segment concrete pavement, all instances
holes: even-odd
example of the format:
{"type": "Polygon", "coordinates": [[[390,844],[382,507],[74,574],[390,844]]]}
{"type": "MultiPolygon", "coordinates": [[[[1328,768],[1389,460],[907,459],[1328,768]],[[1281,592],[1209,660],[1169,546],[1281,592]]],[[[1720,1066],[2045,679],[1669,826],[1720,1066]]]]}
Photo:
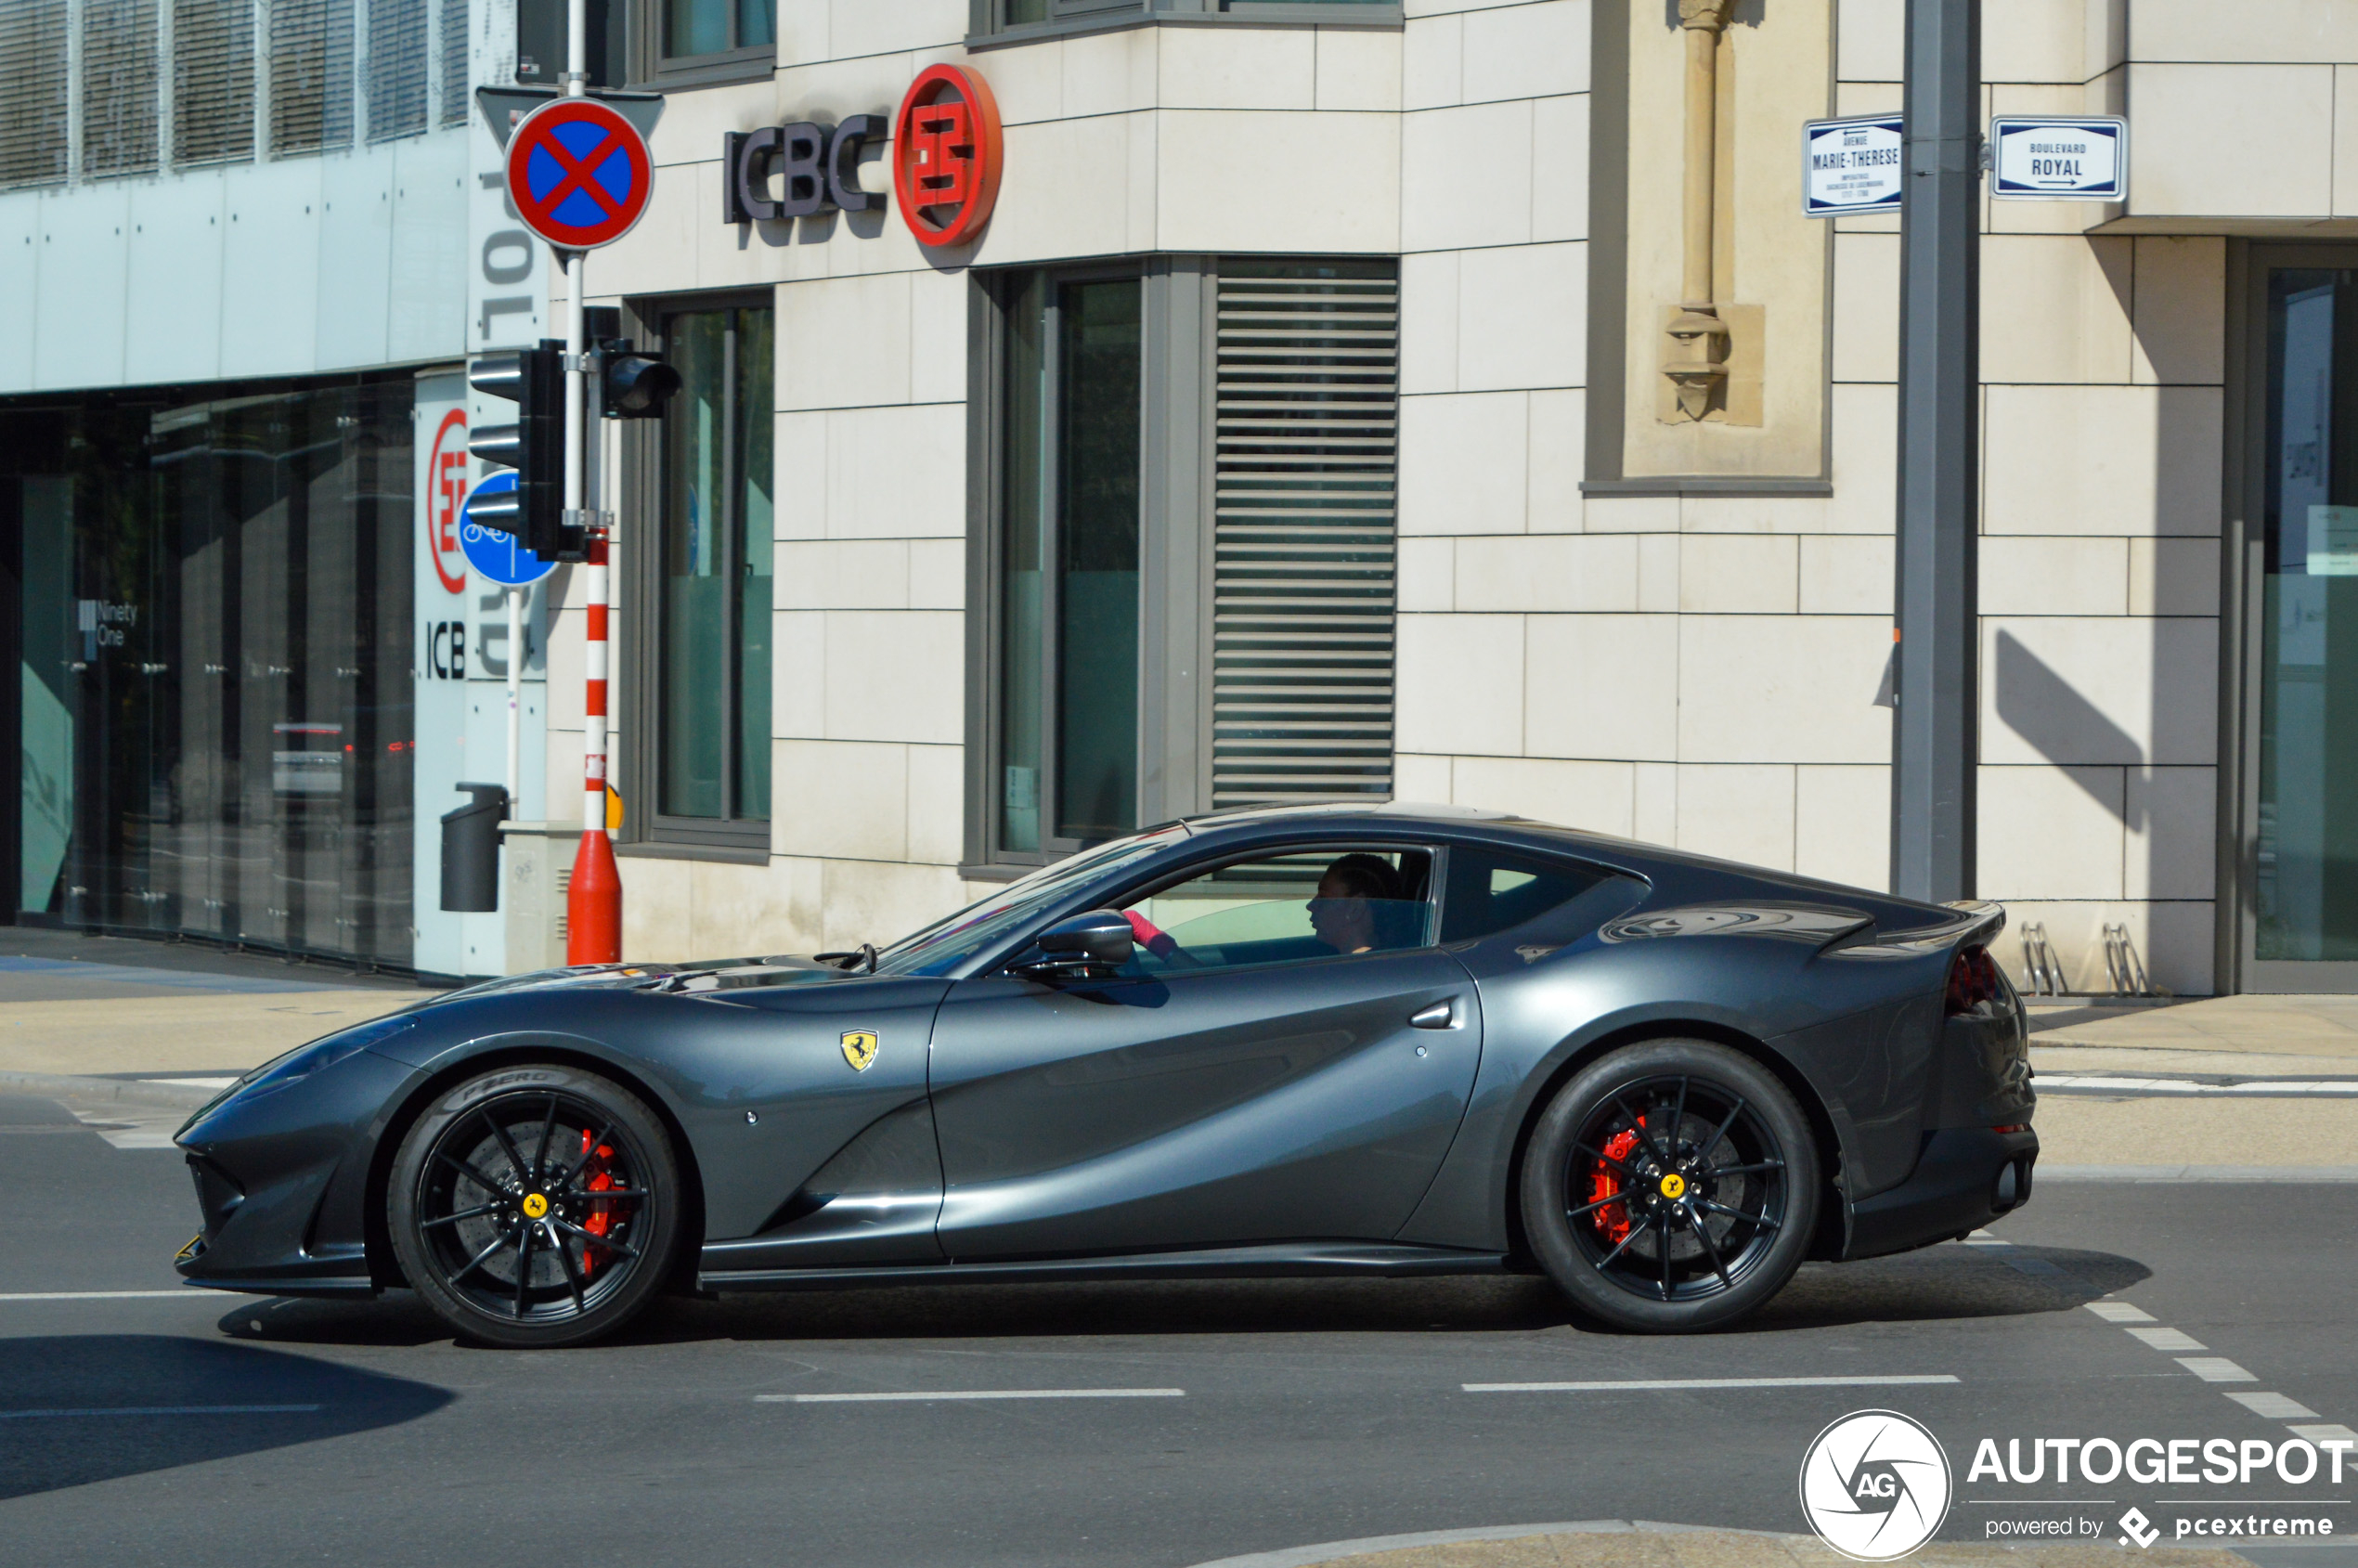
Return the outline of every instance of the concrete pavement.
{"type": "MultiPolygon", "coordinates": [[[[1573,1523],[1437,1533],[1432,1536],[1367,1540],[1224,1559],[1197,1568],[1842,1568],[1852,1562],[1813,1536],[1750,1531],[1717,1530],[1639,1521],[1590,1521],[1573,1523]]],[[[2111,1545],[2046,1543],[2008,1546],[1935,1541],[1906,1559],[1917,1568],[1973,1568],[2000,1562],[2019,1568],[2251,1568],[2252,1560],[2226,1550],[2162,1547],[2140,1551],[2111,1545]]]]}

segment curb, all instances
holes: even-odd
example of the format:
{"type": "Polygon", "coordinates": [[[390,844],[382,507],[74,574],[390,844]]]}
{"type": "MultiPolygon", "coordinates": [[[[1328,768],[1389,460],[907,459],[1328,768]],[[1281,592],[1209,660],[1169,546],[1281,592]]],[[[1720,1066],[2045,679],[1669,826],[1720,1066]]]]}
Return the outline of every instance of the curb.
{"type": "Polygon", "coordinates": [[[112,1101],[125,1104],[193,1110],[208,1103],[221,1092],[216,1088],[159,1082],[5,1070],[0,1070],[0,1093],[18,1093],[85,1101],[112,1101]]]}
{"type": "MultiPolygon", "coordinates": [[[[1518,1539],[1552,1535],[1688,1534],[1709,1530],[1714,1527],[1610,1519],[1548,1523],[1483,1527],[1359,1538],[1225,1558],[1196,1564],[1192,1568],[1312,1568],[1338,1558],[1424,1547],[1518,1539]]],[[[1759,1537],[1765,1540],[1807,1538],[1765,1532],[1729,1530],[1718,1533],[1759,1537]]]]}
{"type": "Polygon", "coordinates": [[[2063,1164],[2041,1161],[2035,1169],[2036,1183],[2192,1184],[2221,1183],[2310,1184],[2334,1185],[2358,1183],[2358,1165],[2275,1166],[2063,1164]]]}

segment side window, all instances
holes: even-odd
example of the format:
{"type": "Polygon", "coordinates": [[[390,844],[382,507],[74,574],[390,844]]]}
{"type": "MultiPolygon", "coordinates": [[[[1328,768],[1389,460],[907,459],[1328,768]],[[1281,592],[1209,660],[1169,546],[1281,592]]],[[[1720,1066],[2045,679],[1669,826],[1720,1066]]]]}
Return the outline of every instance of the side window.
{"type": "Polygon", "coordinates": [[[1431,943],[1431,855],[1422,849],[1354,849],[1340,847],[1233,862],[1124,903],[1138,941],[1131,973],[1157,976],[1205,969],[1252,966],[1422,947],[1431,943]]]}
{"type": "Polygon", "coordinates": [[[1470,941],[1522,927],[1569,902],[1603,879],[1601,875],[1578,866],[1518,856],[1478,847],[1459,846],[1451,849],[1448,860],[1440,939],[1443,943],[1470,941]]]}

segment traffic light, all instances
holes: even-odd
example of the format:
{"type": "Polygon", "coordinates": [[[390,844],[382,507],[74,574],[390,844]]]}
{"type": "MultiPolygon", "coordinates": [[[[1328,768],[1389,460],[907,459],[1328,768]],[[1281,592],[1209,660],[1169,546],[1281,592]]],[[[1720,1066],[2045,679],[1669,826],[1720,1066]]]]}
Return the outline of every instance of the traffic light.
{"type": "Polygon", "coordinates": [[[470,453],[481,460],[515,469],[518,481],[512,492],[482,498],[470,508],[470,516],[481,525],[512,536],[543,560],[584,560],[584,529],[567,524],[564,513],[564,347],[559,342],[545,339],[538,347],[479,357],[470,370],[470,384],[477,391],[517,402],[520,415],[517,424],[478,426],[469,442],[470,453]]]}
{"type": "Polygon", "coordinates": [[[683,382],[679,369],[666,363],[661,351],[634,348],[628,339],[615,338],[601,343],[602,416],[611,419],[641,419],[661,417],[664,403],[680,389],[683,382]]]}

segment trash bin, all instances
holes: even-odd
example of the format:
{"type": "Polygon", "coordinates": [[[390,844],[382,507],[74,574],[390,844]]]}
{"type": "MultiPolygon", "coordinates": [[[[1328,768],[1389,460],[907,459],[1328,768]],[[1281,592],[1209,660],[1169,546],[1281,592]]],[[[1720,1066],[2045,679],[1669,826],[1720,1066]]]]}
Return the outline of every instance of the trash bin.
{"type": "Polygon", "coordinates": [[[456,786],[473,797],[472,803],[441,815],[441,909],[447,912],[486,913],[499,909],[499,823],[508,817],[508,792],[502,784],[461,783],[456,786]]]}

